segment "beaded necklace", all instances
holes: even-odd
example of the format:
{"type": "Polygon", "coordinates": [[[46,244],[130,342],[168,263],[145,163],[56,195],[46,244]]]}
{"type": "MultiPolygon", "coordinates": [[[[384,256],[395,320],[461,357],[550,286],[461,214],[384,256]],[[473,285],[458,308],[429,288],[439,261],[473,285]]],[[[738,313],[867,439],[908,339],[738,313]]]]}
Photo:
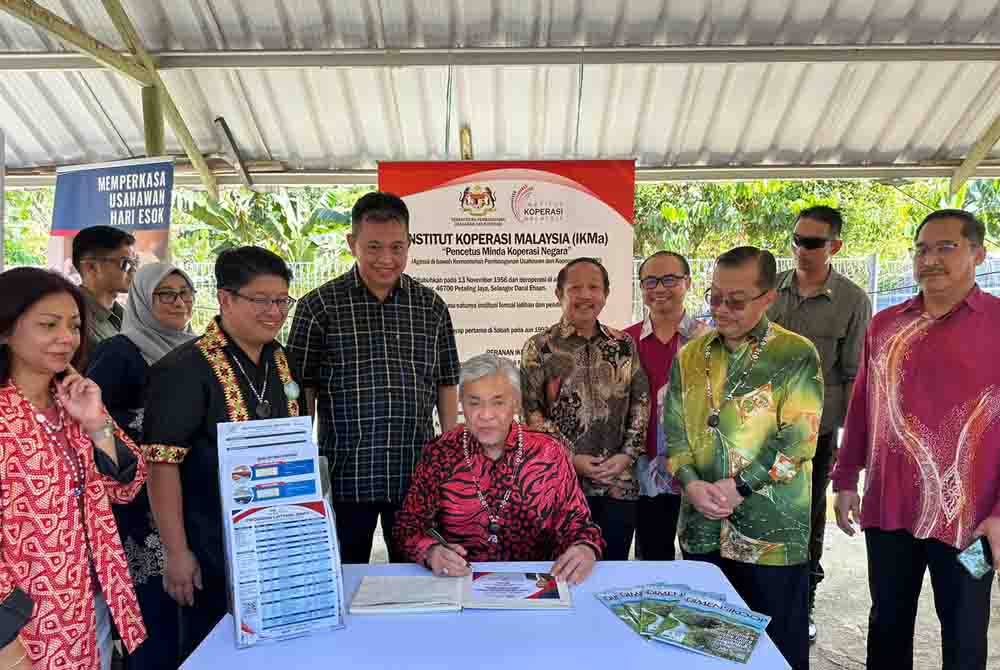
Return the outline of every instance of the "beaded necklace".
{"type": "Polygon", "coordinates": [[[732,400],[737,390],[741,387],[755,367],[760,355],[772,332],[770,324],[759,341],[755,342],[749,356],[749,362],[740,378],[733,385],[720,404],[716,408],[711,381],[711,340],[706,343],[704,351],[706,364],[706,393],[710,412],[707,421],[707,425],[710,431],[719,428],[721,410],[724,405],[732,400]]]}
{"type": "MultiPolygon", "coordinates": [[[[490,543],[497,544],[500,530],[500,523],[502,511],[508,503],[513,489],[513,483],[505,493],[497,508],[496,513],[492,512],[487,502],[473,470],[469,448],[469,433],[466,427],[462,435],[462,446],[466,464],[472,476],[477,496],[482,507],[486,511],[489,522],[487,529],[489,533],[487,539],[490,543]]],[[[523,460],[524,451],[523,444],[523,437],[521,425],[517,423],[517,450],[515,454],[513,469],[515,473],[517,469],[523,460]]]]}

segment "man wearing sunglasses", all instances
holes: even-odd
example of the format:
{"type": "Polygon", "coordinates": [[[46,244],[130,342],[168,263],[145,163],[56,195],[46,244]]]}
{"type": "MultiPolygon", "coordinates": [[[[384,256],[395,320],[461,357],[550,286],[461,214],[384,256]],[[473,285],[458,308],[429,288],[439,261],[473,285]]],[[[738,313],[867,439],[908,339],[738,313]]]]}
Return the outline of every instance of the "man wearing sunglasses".
{"type": "Polygon", "coordinates": [[[768,316],[773,322],[808,338],[817,348],[822,363],[825,388],[823,413],[815,456],[813,460],[810,555],[809,640],[814,643],[817,633],[813,614],[817,584],[825,577],[821,562],[826,521],[826,495],[830,472],[836,460],[838,431],[842,424],[857,369],[865,332],[871,317],[871,303],[865,291],[833,268],[832,259],[842,248],[841,233],[844,222],[839,211],[826,206],[815,206],[802,211],[796,220],[792,238],[792,249],[797,266],[778,275],[776,300],[769,309],[768,316]]]}
{"type": "Polygon", "coordinates": [[[655,253],[644,260],[639,269],[640,286],[647,313],[644,319],[625,330],[638,346],[640,361],[649,381],[650,391],[650,409],[646,437],[646,453],[637,459],[636,472],[640,488],[636,519],[637,555],[644,560],[664,561],[675,559],[675,538],[680,506],[680,485],[666,473],[659,410],[672,363],[678,351],[691,339],[707,332],[709,327],[685,313],[685,301],[691,286],[689,262],[680,254],[663,250],[655,253]]]}
{"type": "Polygon", "coordinates": [[[976,269],[986,258],[984,224],[964,210],[932,211],[917,228],[913,252],[913,272],[921,293],[906,302],[880,311],[873,319],[865,338],[862,359],[845,423],[843,443],[832,478],[838,527],[853,536],[857,522],[864,531],[871,599],[867,645],[867,668],[912,669],[915,618],[922,585],[928,570],[941,631],[943,669],[984,669],[998,664],[987,662],[993,571],[976,578],[957,560],[960,553],[985,535],[992,550],[994,567],[1000,567],[1000,362],[995,345],[1000,328],[1000,300],[977,286],[976,269]],[[858,486],[861,469],[866,469],[862,505],[858,486]]]}
{"type": "Polygon", "coordinates": [[[679,352],[671,371],[663,415],[669,470],[683,488],[679,538],[685,559],[710,562],[719,567],[751,608],[772,618],[767,632],[794,670],[808,669],[809,653],[807,630],[811,468],[823,405],[823,380],[817,350],[807,339],[769,321],[765,312],[775,299],[776,263],[771,253],[754,247],[737,247],[718,257],[706,298],[717,328],[691,341],[679,352]]]}
{"type": "Polygon", "coordinates": [[[117,334],[121,329],[124,310],[116,301],[119,294],[127,293],[138,265],[138,258],[134,250],[135,239],[131,234],[119,229],[104,225],[85,228],[74,236],[72,244],[72,261],[82,280],[80,287],[88,310],[86,341],[87,353],[92,352],[100,342],[117,334]]]}

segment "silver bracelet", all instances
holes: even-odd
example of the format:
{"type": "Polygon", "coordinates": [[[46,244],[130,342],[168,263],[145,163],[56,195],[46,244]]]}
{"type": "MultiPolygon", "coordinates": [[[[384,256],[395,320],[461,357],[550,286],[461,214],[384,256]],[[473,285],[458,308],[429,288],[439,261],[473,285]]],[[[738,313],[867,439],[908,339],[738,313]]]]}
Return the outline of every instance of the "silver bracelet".
{"type": "Polygon", "coordinates": [[[114,435],[114,425],[109,416],[106,420],[104,425],[98,430],[88,433],[88,435],[95,444],[107,439],[113,439],[114,435]]]}

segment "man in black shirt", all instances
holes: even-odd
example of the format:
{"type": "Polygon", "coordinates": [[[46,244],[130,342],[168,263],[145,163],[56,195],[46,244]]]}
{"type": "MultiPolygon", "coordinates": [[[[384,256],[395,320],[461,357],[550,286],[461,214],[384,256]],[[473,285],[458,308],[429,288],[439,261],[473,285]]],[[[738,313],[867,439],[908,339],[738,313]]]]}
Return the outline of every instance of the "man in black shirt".
{"type": "Polygon", "coordinates": [[[280,257],[259,247],[242,247],[220,253],[215,266],[220,314],[209,326],[204,335],[175,349],[152,367],[143,423],[143,445],[150,465],[149,498],[166,552],[164,587],[181,606],[181,657],[189,655],[225,614],[228,602],[221,504],[218,474],[217,423],[298,416],[298,387],[290,373],[283,349],[275,340],[295,299],[288,296],[291,271],[280,257]]]}

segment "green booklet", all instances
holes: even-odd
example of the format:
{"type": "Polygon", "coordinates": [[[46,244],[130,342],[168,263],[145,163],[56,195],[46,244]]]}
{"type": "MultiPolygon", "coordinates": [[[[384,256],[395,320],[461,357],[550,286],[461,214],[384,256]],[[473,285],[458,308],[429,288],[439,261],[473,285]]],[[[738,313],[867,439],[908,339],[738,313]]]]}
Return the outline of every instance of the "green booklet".
{"type": "Polygon", "coordinates": [[[595,593],[596,597],[624,623],[637,633],[639,626],[639,611],[643,594],[643,586],[625,588],[617,588],[595,593]]]}
{"type": "Polygon", "coordinates": [[[651,638],[709,656],[742,663],[747,662],[770,620],[770,617],[727,602],[723,599],[699,592],[689,592],[681,597],[666,617],[675,621],[672,625],[662,627],[651,638]]]}
{"type": "Polygon", "coordinates": [[[680,584],[656,583],[644,586],[641,599],[638,632],[645,637],[654,636],[666,629],[676,625],[676,621],[669,616],[675,605],[680,602],[681,598],[692,589],[687,585],[680,584]]]}

